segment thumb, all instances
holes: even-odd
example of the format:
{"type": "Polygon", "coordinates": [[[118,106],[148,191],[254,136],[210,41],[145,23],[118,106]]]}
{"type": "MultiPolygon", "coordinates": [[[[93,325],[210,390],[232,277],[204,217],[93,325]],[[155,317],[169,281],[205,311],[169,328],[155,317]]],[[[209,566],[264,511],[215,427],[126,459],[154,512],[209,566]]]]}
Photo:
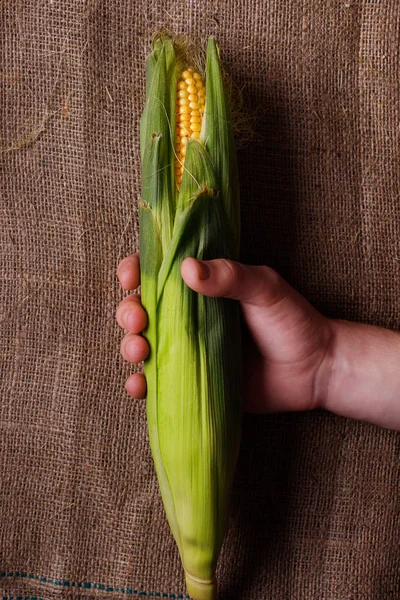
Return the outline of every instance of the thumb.
{"type": "Polygon", "coordinates": [[[195,291],[206,296],[231,298],[239,301],[244,304],[266,308],[295,292],[275,270],[265,266],[252,266],[243,264],[225,259],[218,259],[207,261],[199,261],[193,258],[186,258],[181,264],[181,274],[186,284],[195,291]]]}
{"type": "Polygon", "coordinates": [[[293,288],[272,268],[265,266],[250,266],[224,259],[219,259],[208,261],[198,261],[193,258],[187,258],[182,262],[181,269],[182,276],[187,285],[196,292],[208,296],[231,298],[240,301],[242,314],[250,332],[250,337],[256,344],[256,356],[271,357],[277,362],[287,364],[304,361],[304,356],[314,356],[316,346],[324,346],[328,329],[324,324],[326,320],[306,299],[293,288]]]}

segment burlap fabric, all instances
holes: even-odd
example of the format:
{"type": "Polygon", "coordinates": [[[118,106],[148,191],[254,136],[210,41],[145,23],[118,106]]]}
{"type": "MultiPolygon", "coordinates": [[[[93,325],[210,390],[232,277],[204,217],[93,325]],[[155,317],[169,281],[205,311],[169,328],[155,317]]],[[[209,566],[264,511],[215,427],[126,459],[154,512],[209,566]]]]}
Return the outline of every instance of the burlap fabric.
{"type": "MultiPolygon", "coordinates": [[[[398,0],[326,0],[157,1],[4,0],[0,3],[1,213],[0,590],[5,598],[126,598],[130,596],[181,598],[186,594],[179,559],[164,516],[148,444],[144,402],[134,401],[124,393],[124,381],[130,370],[118,353],[122,333],[114,322],[115,307],[123,296],[115,276],[117,261],[138,247],[137,201],[140,191],[138,124],[144,97],[144,62],[152,32],[165,25],[200,39],[214,33],[222,48],[224,64],[237,85],[243,88],[248,112],[259,115],[258,138],[240,153],[244,262],[271,264],[327,315],[400,328],[399,79],[400,6],[398,0]]],[[[400,598],[399,503],[399,434],[318,412],[310,414],[245,418],[243,440],[228,528],[219,568],[222,597],[239,600],[394,600],[400,598]]]]}

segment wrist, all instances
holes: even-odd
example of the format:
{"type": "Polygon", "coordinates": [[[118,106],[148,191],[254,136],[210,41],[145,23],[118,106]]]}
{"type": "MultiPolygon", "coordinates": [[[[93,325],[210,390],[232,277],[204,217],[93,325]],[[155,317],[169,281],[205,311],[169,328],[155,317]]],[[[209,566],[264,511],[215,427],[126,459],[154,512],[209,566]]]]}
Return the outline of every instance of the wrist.
{"type": "Polygon", "coordinates": [[[329,326],[331,333],[329,346],[320,368],[320,400],[318,407],[348,418],[364,421],[392,429],[400,429],[400,375],[398,366],[400,359],[400,334],[383,328],[342,320],[330,320],[329,326]]]}

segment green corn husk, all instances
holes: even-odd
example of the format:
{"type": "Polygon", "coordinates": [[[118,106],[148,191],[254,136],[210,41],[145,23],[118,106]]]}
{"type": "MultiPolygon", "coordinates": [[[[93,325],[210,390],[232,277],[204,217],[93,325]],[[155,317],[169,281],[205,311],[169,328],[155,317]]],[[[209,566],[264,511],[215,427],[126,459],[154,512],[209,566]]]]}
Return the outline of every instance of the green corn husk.
{"type": "Polygon", "coordinates": [[[199,259],[229,258],[237,260],[239,251],[240,219],[237,163],[228,103],[221,73],[218,46],[212,37],[208,42],[206,64],[206,103],[200,138],[188,141],[182,184],[178,192],[174,172],[174,136],[176,116],[176,89],[178,76],[182,69],[181,54],[171,38],[165,36],[155,40],[147,65],[146,105],[141,121],[142,197],[140,207],[140,249],[142,302],[149,318],[145,334],[150,346],[150,354],[145,364],[147,383],[147,415],[151,448],[168,522],[178,546],[190,595],[198,600],[211,600],[217,597],[215,570],[225,531],[228,503],[239,449],[241,422],[241,359],[239,314],[237,302],[199,295],[187,287],[180,274],[181,262],[189,256],[199,259]]]}

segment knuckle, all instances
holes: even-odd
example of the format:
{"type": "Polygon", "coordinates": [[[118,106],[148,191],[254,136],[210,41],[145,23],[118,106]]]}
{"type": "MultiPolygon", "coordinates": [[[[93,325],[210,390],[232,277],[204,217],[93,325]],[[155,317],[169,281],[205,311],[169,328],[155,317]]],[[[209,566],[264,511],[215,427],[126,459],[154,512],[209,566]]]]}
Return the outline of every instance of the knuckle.
{"type": "Polygon", "coordinates": [[[222,263],[224,266],[224,277],[227,283],[230,285],[234,283],[240,279],[243,273],[243,267],[240,263],[226,259],[221,259],[222,263]]]}
{"type": "Polygon", "coordinates": [[[280,288],[283,280],[279,273],[272,268],[268,266],[264,265],[259,267],[261,271],[263,279],[268,283],[268,285],[276,289],[280,288]]]}
{"type": "Polygon", "coordinates": [[[115,317],[119,325],[121,325],[120,320],[121,322],[121,305],[119,305],[116,310],[115,315],[115,317]]]}
{"type": "Polygon", "coordinates": [[[261,280],[263,288],[263,293],[259,295],[262,297],[262,304],[266,307],[271,308],[272,306],[280,304],[286,295],[285,284],[284,280],[279,273],[272,268],[267,266],[260,267],[262,276],[261,280]]]}
{"type": "Polygon", "coordinates": [[[139,310],[135,307],[140,307],[140,310],[144,310],[141,304],[141,298],[139,294],[129,294],[120,302],[117,308],[116,312],[116,316],[119,317],[124,314],[129,312],[132,310],[139,310]]]}
{"type": "Polygon", "coordinates": [[[122,328],[127,329],[127,323],[129,312],[129,308],[127,308],[125,304],[118,306],[116,313],[116,318],[117,322],[122,328]]]}
{"type": "Polygon", "coordinates": [[[126,354],[128,344],[131,342],[134,336],[130,333],[127,333],[124,337],[121,342],[121,352],[122,354],[126,354]]]}

